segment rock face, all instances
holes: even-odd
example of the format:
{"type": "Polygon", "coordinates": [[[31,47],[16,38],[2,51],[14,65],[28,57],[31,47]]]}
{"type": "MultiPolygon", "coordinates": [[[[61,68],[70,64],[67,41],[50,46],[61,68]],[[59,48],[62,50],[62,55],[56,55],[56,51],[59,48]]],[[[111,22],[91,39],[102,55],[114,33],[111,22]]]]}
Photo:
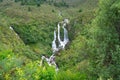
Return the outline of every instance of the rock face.
{"type": "Polygon", "coordinates": [[[64,19],[63,21],[58,23],[57,27],[57,31],[55,27],[54,34],[54,38],[52,42],[52,48],[53,54],[49,57],[51,58],[48,58],[44,56],[42,56],[42,59],[41,64],[44,59],[45,59],[50,67],[52,65],[56,67],[56,71],[58,71],[58,68],[55,61],[55,56],[60,50],[64,50],[66,45],[67,45],[69,41],[68,34],[68,30],[65,28],[68,23],[69,25],[69,20],[68,19],[64,19]],[[61,27],[60,24],[62,24],[62,28],[64,31],[64,39],[61,39],[60,32],[61,27]],[[58,32],[58,34],[55,33],[58,32]],[[63,41],[62,42],[62,40],[63,40],[63,41]],[[58,45],[57,46],[57,44],[58,44],[58,45]]]}

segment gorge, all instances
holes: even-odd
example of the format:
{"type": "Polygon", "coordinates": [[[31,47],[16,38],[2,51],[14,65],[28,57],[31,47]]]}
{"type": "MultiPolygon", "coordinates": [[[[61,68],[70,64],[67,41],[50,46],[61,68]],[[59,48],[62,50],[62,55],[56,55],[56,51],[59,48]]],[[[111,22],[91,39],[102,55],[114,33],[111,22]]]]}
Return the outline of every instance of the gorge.
{"type": "Polygon", "coordinates": [[[65,50],[65,48],[69,41],[68,32],[67,28],[66,27],[68,23],[69,25],[69,20],[68,19],[64,19],[63,21],[58,23],[57,28],[58,28],[56,31],[56,26],[54,32],[54,38],[52,42],[52,51],[53,53],[49,58],[45,56],[42,56],[42,60],[40,64],[41,66],[43,61],[45,58],[45,60],[48,64],[50,67],[51,65],[55,66],[56,70],[57,71],[58,71],[58,67],[55,61],[56,53],[57,55],[60,51],[61,50],[65,50]],[[64,39],[61,39],[60,32],[60,27],[61,29],[60,23],[62,26],[63,31],[64,29],[64,39]],[[57,32],[59,32],[57,34],[59,35],[56,35],[56,32],[57,32]],[[58,45],[57,46],[57,44],[58,44],[58,45]]]}

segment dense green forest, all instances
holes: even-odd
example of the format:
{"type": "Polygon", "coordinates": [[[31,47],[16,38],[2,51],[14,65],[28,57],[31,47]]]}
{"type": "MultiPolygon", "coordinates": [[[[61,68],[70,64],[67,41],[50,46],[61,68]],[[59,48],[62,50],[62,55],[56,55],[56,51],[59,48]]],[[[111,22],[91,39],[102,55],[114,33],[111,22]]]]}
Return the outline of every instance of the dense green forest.
{"type": "Polygon", "coordinates": [[[120,80],[120,0],[0,0],[0,80],[120,80]],[[54,33],[55,27],[57,27],[59,22],[63,21],[65,18],[69,19],[69,23],[66,29],[68,30],[69,42],[65,49],[58,52],[55,58],[55,61],[59,69],[57,72],[54,66],[49,66],[45,60],[43,63],[41,66],[42,57],[43,55],[49,57],[53,54],[52,49],[52,42],[54,38],[54,33]]]}

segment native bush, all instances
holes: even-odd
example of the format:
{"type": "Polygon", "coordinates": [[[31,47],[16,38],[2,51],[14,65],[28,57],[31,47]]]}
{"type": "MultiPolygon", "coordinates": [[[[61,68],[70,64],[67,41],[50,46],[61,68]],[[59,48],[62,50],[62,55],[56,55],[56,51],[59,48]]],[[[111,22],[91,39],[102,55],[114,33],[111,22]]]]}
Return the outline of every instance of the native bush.
{"type": "Polygon", "coordinates": [[[111,79],[119,80],[119,75],[120,73],[115,74],[114,72],[117,68],[119,70],[118,68],[119,64],[115,64],[119,62],[120,62],[118,58],[117,57],[115,58],[116,55],[119,56],[119,35],[120,37],[119,32],[119,30],[117,30],[119,27],[115,25],[118,25],[118,22],[120,18],[119,11],[120,7],[118,5],[120,2],[119,0],[109,0],[103,1],[105,0],[100,0],[99,5],[99,9],[97,13],[98,14],[94,20],[93,21],[91,26],[92,26],[88,32],[89,32],[89,38],[88,43],[89,47],[91,50],[91,62],[92,66],[91,70],[94,71],[91,73],[95,76],[96,74],[96,76],[101,78],[102,79],[108,79],[113,78],[111,79]]]}

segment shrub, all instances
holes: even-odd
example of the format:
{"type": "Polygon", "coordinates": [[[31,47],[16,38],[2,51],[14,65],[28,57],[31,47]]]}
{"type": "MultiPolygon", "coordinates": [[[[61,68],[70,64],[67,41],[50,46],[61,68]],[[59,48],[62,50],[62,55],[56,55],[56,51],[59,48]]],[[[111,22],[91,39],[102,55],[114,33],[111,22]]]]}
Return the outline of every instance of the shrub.
{"type": "Polygon", "coordinates": [[[79,12],[82,12],[82,9],[79,9],[79,12]]]}
{"type": "Polygon", "coordinates": [[[117,23],[120,18],[119,12],[118,11],[120,8],[120,7],[114,5],[118,5],[120,2],[119,0],[109,0],[103,1],[105,0],[100,0],[99,5],[99,9],[97,14],[98,14],[94,20],[91,26],[92,26],[89,31],[89,40],[88,44],[91,51],[91,61],[92,71],[93,71],[92,73],[95,77],[95,75],[100,77],[100,78],[104,80],[104,79],[108,79],[111,78],[115,80],[119,80],[120,79],[119,76],[120,73],[119,72],[115,73],[117,72],[115,71],[119,71],[118,67],[120,64],[119,65],[120,60],[118,58],[120,54],[119,53],[119,46],[118,45],[120,44],[119,41],[119,31],[117,31],[116,26],[119,23],[117,23]],[[114,57],[117,56],[116,58],[114,57]],[[118,47],[116,47],[117,45],[118,47]],[[117,63],[119,64],[116,64],[117,63]]]}

